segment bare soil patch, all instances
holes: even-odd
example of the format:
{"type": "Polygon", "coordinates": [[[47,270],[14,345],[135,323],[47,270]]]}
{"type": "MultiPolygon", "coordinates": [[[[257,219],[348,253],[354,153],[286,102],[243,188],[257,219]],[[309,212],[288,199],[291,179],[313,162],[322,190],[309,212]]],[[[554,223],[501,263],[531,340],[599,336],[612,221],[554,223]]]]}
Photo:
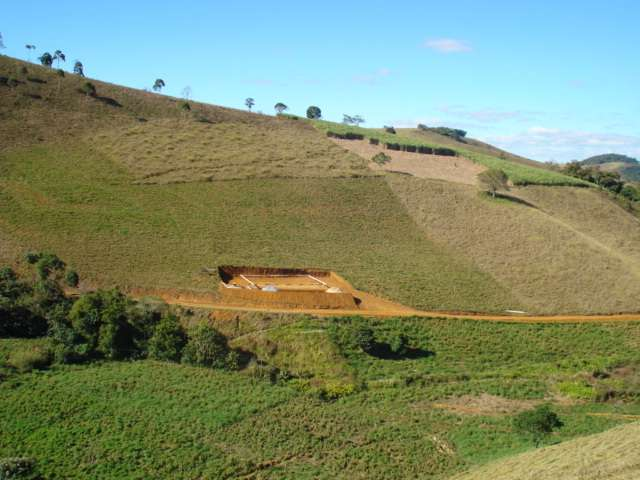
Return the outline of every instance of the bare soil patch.
{"type": "Polygon", "coordinates": [[[477,175],[487,169],[466,158],[435,155],[429,155],[385,149],[383,146],[371,144],[367,141],[331,139],[345,149],[358,155],[369,161],[368,167],[375,171],[383,171],[405,173],[416,177],[434,179],[471,185],[477,185],[477,175]],[[383,165],[371,162],[371,158],[382,151],[391,158],[391,161],[383,165]]]}

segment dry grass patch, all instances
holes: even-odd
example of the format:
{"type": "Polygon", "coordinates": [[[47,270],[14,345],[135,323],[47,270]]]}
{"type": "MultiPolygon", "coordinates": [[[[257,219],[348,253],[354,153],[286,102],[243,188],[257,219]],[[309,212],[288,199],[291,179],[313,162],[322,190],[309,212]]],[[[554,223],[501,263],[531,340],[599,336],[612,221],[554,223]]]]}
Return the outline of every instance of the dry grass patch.
{"type": "Polygon", "coordinates": [[[493,201],[473,187],[398,176],[391,176],[389,183],[417,223],[423,227],[429,239],[453,249],[462,257],[471,260],[483,271],[491,275],[502,285],[510,290],[531,313],[601,313],[638,311],[640,307],[640,256],[636,240],[640,234],[640,224],[629,214],[596,192],[566,187],[538,187],[516,188],[510,193],[535,206],[502,199],[493,201]]]}
{"type": "Polygon", "coordinates": [[[556,445],[540,449],[486,465],[471,472],[453,477],[457,480],[483,480],[489,478],[495,480],[603,480],[636,480],[640,471],[640,451],[637,447],[640,437],[640,422],[615,428],[603,433],[569,441],[556,445]]]}
{"type": "Polygon", "coordinates": [[[275,119],[270,122],[259,122],[255,124],[222,122],[213,124],[177,119],[160,119],[128,127],[102,132],[90,140],[100,151],[111,159],[125,165],[139,183],[166,183],[276,177],[350,177],[371,175],[364,161],[332,144],[309,125],[285,119],[275,119]]]}

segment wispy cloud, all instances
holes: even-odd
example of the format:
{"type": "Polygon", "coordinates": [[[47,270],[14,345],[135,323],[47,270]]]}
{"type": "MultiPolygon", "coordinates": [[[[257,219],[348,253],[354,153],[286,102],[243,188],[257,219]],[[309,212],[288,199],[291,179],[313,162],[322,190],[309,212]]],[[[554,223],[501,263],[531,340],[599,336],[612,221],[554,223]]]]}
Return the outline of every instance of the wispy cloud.
{"type": "Polygon", "coordinates": [[[461,40],[449,38],[436,38],[434,39],[429,39],[424,42],[423,47],[442,53],[464,53],[472,51],[471,46],[465,42],[461,40]]]}
{"type": "Polygon", "coordinates": [[[376,71],[372,73],[352,76],[352,80],[356,83],[371,85],[377,84],[380,79],[387,77],[391,75],[391,70],[387,68],[381,68],[376,71]]]}
{"type": "Polygon", "coordinates": [[[544,160],[551,160],[564,162],[576,159],[582,159],[595,155],[605,153],[619,153],[636,157],[640,156],[640,137],[613,133],[607,133],[567,130],[539,126],[535,126],[513,135],[488,137],[486,140],[498,146],[535,159],[544,160]]]}

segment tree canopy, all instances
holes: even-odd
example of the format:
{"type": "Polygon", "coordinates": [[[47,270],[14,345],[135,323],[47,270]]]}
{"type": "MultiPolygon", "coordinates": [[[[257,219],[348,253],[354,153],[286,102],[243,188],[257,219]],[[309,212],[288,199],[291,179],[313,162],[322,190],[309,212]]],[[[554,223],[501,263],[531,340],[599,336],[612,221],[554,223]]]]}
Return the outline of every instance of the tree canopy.
{"type": "Polygon", "coordinates": [[[274,110],[275,108],[276,112],[280,114],[281,113],[287,110],[288,110],[288,106],[285,104],[281,102],[279,102],[274,105],[274,110]]]}
{"type": "Polygon", "coordinates": [[[312,119],[319,119],[322,117],[322,113],[320,108],[316,106],[309,106],[306,112],[306,114],[307,118],[312,119]]]}
{"type": "Polygon", "coordinates": [[[495,198],[497,192],[501,190],[508,190],[508,177],[502,170],[491,168],[481,173],[477,177],[482,186],[495,198]]]}
{"type": "Polygon", "coordinates": [[[158,78],[158,79],[155,80],[153,87],[152,87],[154,91],[160,92],[165,86],[165,83],[163,79],[158,78]]]}
{"type": "Polygon", "coordinates": [[[48,52],[46,52],[38,58],[42,65],[46,67],[51,68],[54,60],[54,57],[48,52]]]}
{"type": "Polygon", "coordinates": [[[253,98],[249,97],[245,99],[245,105],[248,109],[250,111],[255,104],[255,100],[253,98]]]}

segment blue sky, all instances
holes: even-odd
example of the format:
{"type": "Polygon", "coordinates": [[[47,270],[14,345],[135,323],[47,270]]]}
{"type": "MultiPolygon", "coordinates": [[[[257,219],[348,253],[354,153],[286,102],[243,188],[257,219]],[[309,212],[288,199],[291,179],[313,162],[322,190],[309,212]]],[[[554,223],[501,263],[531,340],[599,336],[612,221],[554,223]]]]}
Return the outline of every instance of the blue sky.
{"type": "Polygon", "coordinates": [[[467,129],[470,135],[535,159],[565,161],[598,153],[615,152],[640,157],[640,56],[637,49],[640,44],[640,2],[623,0],[509,1],[330,1],[319,2],[281,1],[112,1],[89,4],[73,0],[46,1],[22,0],[3,4],[0,28],[8,55],[27,59],[26,43],[37,45],[36,55],[61,48],[68,55],[67,70],[80,58],[89,77],[138,88],[149,88],[157,77],[166,80],[165,94],[180,96],[185,86],[191,86],[193,99],[242,109],[245,97],[255,97],[257,110],[272,114],[275,102],[285,102],[292,113],[303,114],[310,104],[321,106],[325,118],[340,121],[343,113],[363,115],[367,126],[442,125],[467,129]]]}

